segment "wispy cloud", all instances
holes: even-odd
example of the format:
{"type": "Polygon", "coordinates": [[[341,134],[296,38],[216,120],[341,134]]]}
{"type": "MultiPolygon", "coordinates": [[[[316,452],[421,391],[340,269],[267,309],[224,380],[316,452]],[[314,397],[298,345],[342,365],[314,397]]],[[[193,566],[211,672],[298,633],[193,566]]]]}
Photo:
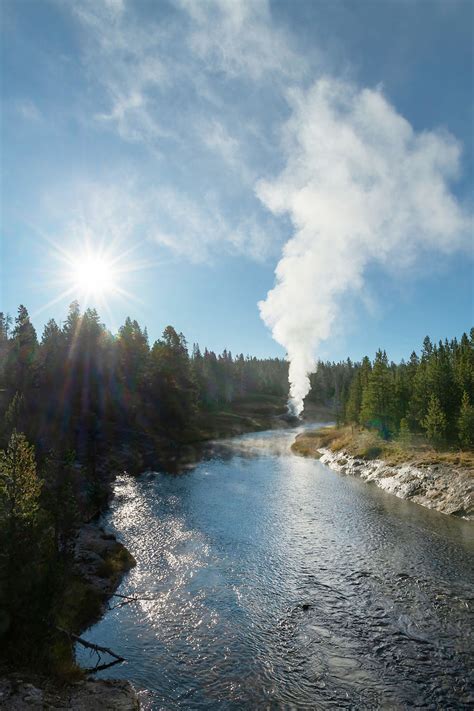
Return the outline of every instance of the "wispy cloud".
{"type": "Polygon", "coordinates": [[[174,255],[197,263],[214,260],[216,256],[245,254],[249,258],[260,262],[271,254],[275,258],[275,245],[281,244],[282,234],[272,217],[257,220],[254,216],[227,215],[216,193],[205,194],[200,201],[180,189],[145,186],[137,176],[122,180],[120,185],[81,181],[63,185],[61,189],[45,192],[42,207],[52,228],[54,248],[60,251],[63,245],[68,245],[68,251],[78,249],[83,242],[114,252],[146,243],[152,243],[164,247],[174,255]]]}
{"type": "Polygon", "coordinates": [[[191,22],[187,42],[194,54],[206,62],[213,71],[225,71],[229,76],[249,78],[254,81],[268,80],[270,74],[274,80],[279,76],[294,80],[302,76],[306,68],[305,60],[291,48],[291,36],[284,30],[276,26],[272,19],[268,0],[204,0],[197,2],[190,0],[179,0],[179,5],[188,12],[191,22]]]}
{"type": "Polygon", "coordinates": [[[252,157],[262,149],[264,130],[259,131],[257,117],[251,116],[239,120],[233,107],[213,80],[216,71],[224,74],[227,81],[247,82],[252,93],[254,82],[269,83],[301,75],[305,63],[292,51],[288,35],[273,25],[268,2],[212,0],[196,3],[178,0],[165,12],[158,9],[144,22],[134,3],[84,0],[72,6],[72,11],[82,30],[83,60],[91,82],[100,88],[97,107],[91,116],[97,125],[114,131],[120,139],[144,144],[152,154],[163,157],[162,149],[167,155],[168,171],[155,162],[156,177],[150,175],[148,185],[141,185],[141,209],[149,216],[148,231],[160,245],[191,259],[203,259],[230,250],[253,259],[263,259],[281,239],[281,234],[272,218],[262,219],[262,211],[253,194],[253,183],[259,174],[252,157]],[[233,210],[225,209],[224,198],[203,183],[207,163],[212,160],[212,169],[227,197],[232,196],[233,210]],[[180,172],[179,185],[168,175],[180,172]],[[235,205],[238,194],[244,209],[235,205]],[[192,174],[185,169],[192,164],[192,174]]]}
{"type": "Polygon", "coordinates": [[[159,244],[166,246],[175,253],[197,262],[212,259],[215,254],[244,254],[258,261],[264,259],[272,249],[272,232],[251,216],[245,219],[231,218],[224,213],[216,196],[212,194],[205,196],[204,200],[198,202],[190,196],[176,190],[167,189],[155,192],[153,196],[153,224],[157,227],[151,231],[152,238],[159,244]]]}
{"type": "Polygon", "coordinates": [[[72,5],[71,9],[83,29],[83,60],[92,82],[96,82],[105,92],[104,108],[95,113],[95,119],[115,125],[121,137],[125,139],[146,141],[169,134],[169,130],[164,130],[153,108],[150,98],[153,91],[169,84],[170,78],[166,62],[166,54],[162,51],[163,31],[157,26],[145,26],[139,22],[124,0],[85,0],[72,5]]]}

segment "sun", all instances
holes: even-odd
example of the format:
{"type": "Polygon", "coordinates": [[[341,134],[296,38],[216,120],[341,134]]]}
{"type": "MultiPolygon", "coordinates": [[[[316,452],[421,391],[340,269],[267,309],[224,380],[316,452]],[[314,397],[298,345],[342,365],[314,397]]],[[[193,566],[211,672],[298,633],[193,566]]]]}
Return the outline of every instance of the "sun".
{"type": "Polygon", "coordinates": [[[72,272],[72,280],[74,286],[80,294],[86,297],[98,297],[103,296],[114,291],[117,287],[116,278],[112,261],[97,255],[88,255],[73,265],[72,272]]]}
{"type": "Polygon", "coordinates": [[[65,237],[63,241],[48,239],[52,247],[50,252],[51,266],[45,271],[47,275],[45,282],[50,288],[54,286],[57,290],[56,295],[40,307],[38,314],[60,301],[77,301],[83,309],[91,308],[104,310],[111,321],[113,321],[112,305],[118,301],[128,305],[133,301],[142,307],[142,298],[128,290],[133,283],[133,274],[158,263],[153,260],[138,259],[135,253],[142,244],[138,242],[130,246],[121,244],[116,240],[106,240],[92,239],[90,232],[83,227],[74,241],[65,237]]]}

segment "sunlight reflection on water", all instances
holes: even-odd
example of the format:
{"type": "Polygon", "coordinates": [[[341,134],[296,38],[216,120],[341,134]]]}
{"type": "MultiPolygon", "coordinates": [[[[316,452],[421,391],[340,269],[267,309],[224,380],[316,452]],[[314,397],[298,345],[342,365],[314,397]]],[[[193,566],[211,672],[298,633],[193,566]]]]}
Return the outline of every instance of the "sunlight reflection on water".
{"type": "Polygon", "coordinates": [[[145,709],[363,708],[468,708],[473,700],[469,681],[472,665],[472,525],[406,503],[359,481],[334,474],[319,462],[291,456],[289,449],[295,430],[247,435],[216,446],[210,458],[180,476],[148,472],[138,479],[119,477],[116,496],[104,522],[118,534],[139,562],[126,578],[119,591],[125,594],[140,592],[152,599],[111,611],[84,636],[123,654],[129,662],[102,675],[127,678],[144,690],[143,703],[145,709]]]}

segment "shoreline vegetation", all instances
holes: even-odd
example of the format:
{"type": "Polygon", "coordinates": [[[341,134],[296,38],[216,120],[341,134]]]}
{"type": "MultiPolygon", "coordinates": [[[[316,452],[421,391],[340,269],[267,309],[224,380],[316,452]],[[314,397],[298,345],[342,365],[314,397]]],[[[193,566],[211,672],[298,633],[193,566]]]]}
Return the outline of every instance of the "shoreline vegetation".
{"type": "Polygon", "coordinates": [[[451,449],[437,450],[422,437],[398,438],[388,441],[383,439],[378,432],[347,426],[338,427],[334,426],[307,431],[297,436],[291,448],[294,453],[300,456],[318,459],[331,468],[343,474],[357,476],[369,483],[373,483],[387,492],[434,510],[470,520],[474,520],[474,452],[451,449]]]}
{"type": "MultiPolygon", "coordinates": [[[[288,362],[283,359],[254,357],[188,347],[185,337],[169,325],[151,346],[145,329],[128,317],[115,336],[107,330],[94,308],[82,312],[74,301],[62,326],[50,319],[39,341],[26,308],[20,305],[15,320],[0,312],[0,677],[0,706],[6,702],[8,708],[28,708],[28,704],[49,703],[50,693],[88,694],[85,673],[74,661],[74,642],[101,615],[124,574],[135,562],[122,545],[99,528],[97,519],[110,500],[115,475],[124,471],[134,475],[153,468],[176,473],[197,461],[210,440],[295,424],[288,414],[288,362]]],[[[371,429],[370,436],[408,443],[424,436],[434,450],[463,448],[460,457],[471,457],[474,443],[474,328],[470,335],[434,346],[425,338],[421,358],[413,353],[408,363],[392,364],[380,350],[373,361],[320,362],[311,377],[304,415],[308,421],[334,421],[371,429]]],[[[130,689],[128,700],[110,702],[109,708],[136,708],[136,697],[130,689]]],[[[98,705],[87,708],[108,708],[97,690],[98,705]]],[[[119,694],[128,695],[122,684],[119,694]]]]}

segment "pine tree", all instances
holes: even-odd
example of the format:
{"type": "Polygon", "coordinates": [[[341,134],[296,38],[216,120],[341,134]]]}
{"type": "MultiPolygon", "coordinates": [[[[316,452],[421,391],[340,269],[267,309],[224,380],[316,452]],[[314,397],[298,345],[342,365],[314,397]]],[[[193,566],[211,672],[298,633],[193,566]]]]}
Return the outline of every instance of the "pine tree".
{"type": "Polygon", "coordinates": [[[13,331],[11,348],[9,350],[9,363],[7,364],[8,376],[7,380],[12,394],[16,391],[25,394],[30,392],[36,378],[36,359],[38,348],[38,344],[36,332],[30,320],[27,309],[21,304],[18,309],[18,314],[15,320],[15,327],[13,331]]]}
{"type": "Polygon", "coordinates": [[[0,311],[0,391],[5,382],[5,370],[8,359],[9,343],[9,334],[11,322],[11,317],[0,311]]]}
{"type": "Polygon", "coordinates": [[[348,398],[345,409],[345,418],[347,422],[357,424],[359,421],[359,417],[362,400],[362,393],[363,391],[360,370],[359,368],[354,376],[349,389],[348,398]]]}
{"type": "Polygon", "coordinates": [[[8,437],[9,438],[14,430],[18,430],[25,431],[27,424],[27,415],[24,396],[17,391],[9,404],[4,417],[4,429],[8,437]]]}
{"type": "Polygon", "coordinates": [[[411,434],[407,418],[403,417],[400,422],[400,426],[399,430],[398,439],[402,445],[402,446],[407,447],[411,444],[412,440],[412,434],[411,434]]]}
{"type": "Polygon", "coordinates": [[[436,446],[441,446],[445,443],[446,439],[447,420],[438,398],[436,395],[432,395],[429,404],[427,414],[422,423],[423,427],[425,430],[429,441],[433,443],[436,446]]]}
{"type": "Polygon", "coordinates": [[[6,451],[0,451],[0,510],[7,523],[11,535],[10,542],[14,543],[16,533],[34,523],[39,507],[39,499],[43,483],[37,477],[34,447],[28,443],[24,434],[13,431],[6,451]]]}
{"type": "Polygon", "coordinates": [[[388,437],[391,431],[394,427],[394,394],[392,374],[388,365],[388,361],[386,353],[379,350],[376,355],[373,367],[368,379],[367,386],[363,389],[361,414],[360,418],[362,423],[369,427],[375,428],[379,430],[383,437],[388,437]]]}
{"type": "Polygon", "coordinates": [[[474,407],[471,405],[468,393],[464,391],[462,399],[460,412],[458,420],[458,431],[459,439],[462,445],[463,446],[468,448],[474,446],[474,407]]]}

